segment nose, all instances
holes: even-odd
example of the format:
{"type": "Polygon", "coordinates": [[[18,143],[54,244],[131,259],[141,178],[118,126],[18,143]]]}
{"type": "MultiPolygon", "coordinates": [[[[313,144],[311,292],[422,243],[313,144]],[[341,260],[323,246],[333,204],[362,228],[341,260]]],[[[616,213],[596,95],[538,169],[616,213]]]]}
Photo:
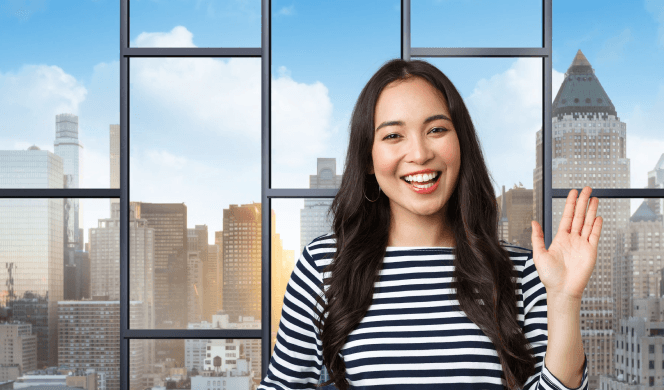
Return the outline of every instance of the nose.
{"type": "Polygon", "coordinates": [[[434,157],[434,153],[425,137],[419,136],[411,137],[411,141],[408,146],[408,151],[407,158],[408,162],[411,162],[418,165],[423,165],[427,162],[434,157]]]}

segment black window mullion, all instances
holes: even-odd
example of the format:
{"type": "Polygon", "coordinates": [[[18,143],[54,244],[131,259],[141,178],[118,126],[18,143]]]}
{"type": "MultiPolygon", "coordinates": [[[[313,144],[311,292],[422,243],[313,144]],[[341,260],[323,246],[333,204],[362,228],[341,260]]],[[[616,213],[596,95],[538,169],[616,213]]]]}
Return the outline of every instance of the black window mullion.
{"type": "Polygon", "coordinates": [[[129,234],[129,108],[129,57],[123,55],[123,50],[128,47],[129,35],[129,0],[120,0],[120,78],[119,82],[120,96],[120,229],[120,360],[120,390],[129,390],[129,348],[130,340],[126,334],[129,328],[129,234]]]}

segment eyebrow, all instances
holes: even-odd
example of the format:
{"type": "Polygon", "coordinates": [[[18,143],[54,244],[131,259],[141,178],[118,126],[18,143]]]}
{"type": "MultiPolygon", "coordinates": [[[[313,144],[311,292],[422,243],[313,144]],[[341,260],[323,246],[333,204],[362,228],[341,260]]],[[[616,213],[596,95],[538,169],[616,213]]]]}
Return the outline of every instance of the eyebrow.
{"type": "MultiPolygon", "coordinates": [[[[435,120],[439,120],[439,119],[451,121],[452,120],[445,115],[441,114],[437,114],[429,117],[422,122],[425,124],[435,120]]],[[[383,127],[388,126],[392,126],[394,125],[401,126],[405,125],[403,121],[386,121],[388,122],[384,122],[378,126],[375,130],[376,131],[377,131],[383,127]]]]}

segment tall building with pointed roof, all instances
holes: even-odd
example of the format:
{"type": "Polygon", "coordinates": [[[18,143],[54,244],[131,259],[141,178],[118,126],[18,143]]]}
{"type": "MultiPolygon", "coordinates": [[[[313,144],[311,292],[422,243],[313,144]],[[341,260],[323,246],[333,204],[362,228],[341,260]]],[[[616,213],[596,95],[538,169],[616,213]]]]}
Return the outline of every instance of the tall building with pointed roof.
{"type": "MultiPolygon", "coordinates": [[[[615,107],[587,58],[579,49],[565,74],[563,82],[554,99],[552,110],[552,184],[554,188],[582,188],[587,185],[593,188],[630,188],[630,162],[626,155],[626,124],[620,120],[615,107]]],[[[616,294],[614,287],[616,268],[613,260],[616,250],[618,230],[627,227],[630,209],[629,199],[614,199],[602,198],[597,214],[603,218],[603,224],[596,264],[583,296],[581,314],[581,330],[584,348],[587,352],[590,388],[597,388],[599,374],[613,374],[614,336],[618,323],[617,319],[616,294]]],[[[542,130],[537,132],[537,166],[534,172],[534,217],[541,222],[542,210],[541,196],[542,188],[542,130]]],[[[557,233],[565,203],[565,199],[553,199],[552,232],[557,233]]]]}

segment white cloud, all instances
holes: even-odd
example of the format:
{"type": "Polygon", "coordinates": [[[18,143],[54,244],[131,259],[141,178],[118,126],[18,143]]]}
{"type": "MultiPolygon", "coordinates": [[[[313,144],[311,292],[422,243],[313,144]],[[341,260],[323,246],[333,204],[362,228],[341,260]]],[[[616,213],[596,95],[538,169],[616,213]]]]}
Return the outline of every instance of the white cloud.
{"type": "MultiPolygon", "coordinates": [[[[511,188],[513,184],[520,182],[527,188],[533,188],[533,171],[535,164],[536,131],[541,128],[542,118],[542,67],[540,59],[517,59],[509,69],[490,78],[479,80],[471,94],[464,98],[481,141],[487,164],[493,178],[496,191],[499,191],[502,185],[511,188]]],[[[554,98],[563,80],[563,74],[553,69],[552,89],[553,88],[552,98],[554,98]]]]}
{"type": "Polygon", "coordinates": [[[176,26],[169,32],[143,32],[138,35],[134,41],[130,42],[130,47],[195,47],[193,40],[193,34],[186,28],[182,26],[176,26]]]}
{"type": "Polygon", "coordinates": [[[68,113],[78,114],[80,105],[86,98],[87,90],[80,82],[57,66],[37,65],[25,65],[16,72],[0,73],[0,149],[10,149],[15,142],[22,142],[32,144],[55,138],[55,114],[68,113]]]}

